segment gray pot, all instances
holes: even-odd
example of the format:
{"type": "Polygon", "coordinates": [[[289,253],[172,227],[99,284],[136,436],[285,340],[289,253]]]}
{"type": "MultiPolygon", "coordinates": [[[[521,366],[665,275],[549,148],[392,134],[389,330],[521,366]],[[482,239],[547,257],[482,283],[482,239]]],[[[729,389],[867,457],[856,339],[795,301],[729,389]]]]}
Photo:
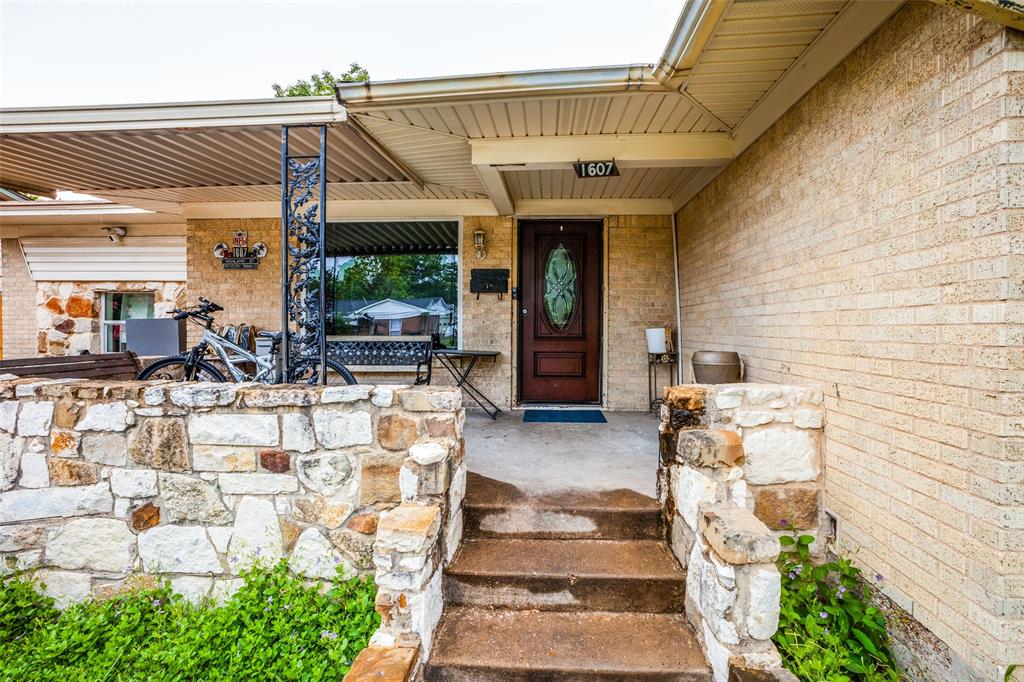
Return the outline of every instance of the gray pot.
{"type": "Polygon", "coordinates": [[[742,377],[742,366],[738,353],[726,351],[696,351],[691,358],[696,383],[705,384],[719,384],[740,382],[742,377]]]}

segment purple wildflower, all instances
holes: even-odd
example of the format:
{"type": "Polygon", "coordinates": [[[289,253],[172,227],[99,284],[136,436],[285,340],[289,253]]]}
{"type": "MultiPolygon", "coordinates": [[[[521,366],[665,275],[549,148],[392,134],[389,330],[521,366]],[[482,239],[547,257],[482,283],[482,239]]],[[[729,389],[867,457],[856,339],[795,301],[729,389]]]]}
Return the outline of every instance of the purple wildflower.
{"type": "Polygon", "coordinates": [[[793,571],[790,571],[788,574],[788,578],[791,580],[795,579],[796,575],[793,571]]]}
{"type": "Polygon", "coordinates": [[[788,523],[787,519],[780,519],[779,521],[779,525],[784,528],[788,527],[788,523]]]}
{"type": "Polygon", "coordinates": [[[802,564],[795,566],[794,571],[797,575],[801,575],[802,574],[803,566],[802,564]]]}
{"type": "Polygon", "coordinates": [[[883,582],[884,580],[884,576],[880,574],[876,574],[875,578],[876,580],[876,582],[883,582]]]}
{"type": "Polygon", "coordinates": [[[335,640],[339,637],[337,633],[326,630],[321,630],[321,639],[328,639],[335,640]]]}
{"type": "Polygon", "coordinates": [[[818,616],[822,619],[826,619],[828,616],[828,615],[825,611],[821,611],[818,616]]]}

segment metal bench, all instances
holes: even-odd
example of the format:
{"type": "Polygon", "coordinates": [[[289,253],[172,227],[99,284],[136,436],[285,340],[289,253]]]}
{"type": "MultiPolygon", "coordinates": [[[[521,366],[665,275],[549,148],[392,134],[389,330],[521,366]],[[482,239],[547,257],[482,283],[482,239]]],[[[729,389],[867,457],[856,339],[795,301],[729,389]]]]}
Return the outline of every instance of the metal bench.
{"type": "Polygon", "coordinates": [[[79,378],[98,379],[133,380],[142,369],[142,364],[134,352],[108,353],[49,357],[21,358],[0,360],[0,374],[11,374],[21,377],[35,377],[51,379],[79,378]]]}
{"type": "Polygon", "coordinates": [[[328,336],[326,342],[328,356],[344,365],[352,372],[415,372],[415,385],[429,384],[431,379],[431,370],[433,342],[431,336],[328,336]]]}

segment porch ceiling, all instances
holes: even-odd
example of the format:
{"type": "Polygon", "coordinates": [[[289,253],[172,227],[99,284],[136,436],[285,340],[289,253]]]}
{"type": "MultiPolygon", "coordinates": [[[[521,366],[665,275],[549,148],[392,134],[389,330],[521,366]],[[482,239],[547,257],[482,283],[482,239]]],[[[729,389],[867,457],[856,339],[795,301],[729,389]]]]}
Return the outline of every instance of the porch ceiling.
{"type": "MultiPolygon", "coordinates": [[[[522,213],[669,212],[682,206],[902,4],[901,0],[688,0],[656,67],[644,64],[338,85],[336,97],[63,109],[0,111],[0,186],[40,193],[66,188],[177,215],[251,215],[256,202],[261,215],[272,215],[278,196],[281,124],[327,124],[329,128],[329,197],[337,207],[349,202],[337,215],[437,217],[484,209],[502,214],[522,213]],[[616,159],[623,174],[614,178],[578,180],[571,171],[573,161],[616,159]]],[[[312,152],[314,136],[296,146],[312,152]]]]}
{"type": "MultiPolygon", "coordinates": [[[[280,176],[281,128],[260,126],[243,128],[161,129],[130,131],[71,133],[34,133],[3,136],[0,160],[0,185],[46,192],[58,189],[67,189],[94,194],[129,189],[264,185],[279,182],[280,176]]],[[[331,182],[395,182],[409,179],[399,167],[347,126],[328,128],[329,178],[331,182]]],[[[298,153],[316,154],[318,143],[316,134],[311,130],[293,136],[292,149],[298,153]]]]}
{"type": "Polygon", "coordinates": [[[458,221],[357,221],[351,222],[329,223],[327,227],[327,256],[377,255],[407,253],[454,254],[458,252],[458,221]]]}
{"type": "Polygon", "coordinates": [[[337,92],[349,113],[426,180],[488,194],[499,213],[515,213],[518,199],[670,199],[674,210],[687,201],[902,4],[902,0],[733,0],[688,0],[658,66],[637,64],[576,70],[477,75],[395,82],[338,84],[337,92]],[[659,136],[671,150],[648,148],[631,155],[619,178],[578,180],[571,173],[572,160],[624,158],[623,153],[609,154],[625,140],[659,136]],[[523,158],[498,161],[476,152],[493,141],[527,140],[539,140],[523,158]],[[714,155],[701,145],[718,135],[731,141],[727,155],[714,155]],[[562,152],[546,154],[544,147],[562,152]]]}

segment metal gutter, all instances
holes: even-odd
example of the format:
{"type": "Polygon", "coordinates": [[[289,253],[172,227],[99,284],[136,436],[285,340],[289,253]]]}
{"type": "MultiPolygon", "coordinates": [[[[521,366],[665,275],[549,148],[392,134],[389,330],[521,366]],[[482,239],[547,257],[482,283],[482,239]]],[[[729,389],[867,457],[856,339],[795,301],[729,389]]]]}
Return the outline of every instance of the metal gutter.
{"type": "Polygon", "coordinates": [[[437,104],[452,104],[457,102],[516,97],[558,96],[609,93],[631,90],[664,92],[665,88],[651,74],[650,66],[645,64],[626,65],[468,75],[376,82],[338,83],[335,89],[339,103],[354,110],[364,111],[376,108],[437,104]]]}
{"type": "Polygon", "coordinates": [[[719,21],[731,4],[732,0],[687,0],[682,10],[661,57],[652,72],[654,77],[666,87],[676,90],[681,90],[685,80],[696,64],[706,44],[710,40],[719,21]]]}
{"type": "Polygon", "coordinates": [[[347,117],[346,108],[331,96],[319,97],[285,98],[121,105],[0,109],[0,135],[46,133],[236,127],[343,123],[347,117]]]}

